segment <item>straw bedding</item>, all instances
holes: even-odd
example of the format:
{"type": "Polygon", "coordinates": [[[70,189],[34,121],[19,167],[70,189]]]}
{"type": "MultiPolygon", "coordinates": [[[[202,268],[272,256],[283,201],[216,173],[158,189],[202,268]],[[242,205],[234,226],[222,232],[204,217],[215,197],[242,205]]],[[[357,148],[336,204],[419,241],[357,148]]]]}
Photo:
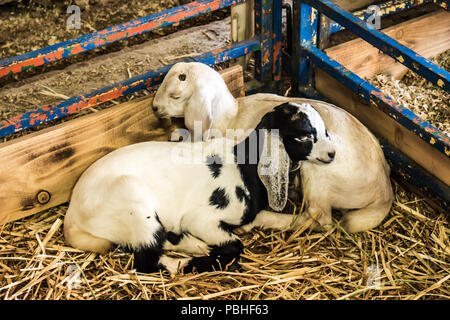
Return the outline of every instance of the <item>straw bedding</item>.
{"type": "MultiPolygon", "coordinates": [[[[371,83],[382,90],[387,95],[395,98],[397,102],[408,108],[416,114],[436,127],[440,130],[450,135],[450,94],[434,85],[430,82],[409,70],[402,80],[394,80],[385,75],[381,74],[370,80],[371,83]]],[[[431,60],[445,70],[450,70],[450,49],[431,60]]]]}
{"type": "MultiPolygon", "coordinates": [[[[149,274],[138,274],[133,269],[133,256],[118,247],[106,255],[81,252],[64,244],[63,221],[67,206],[60,206],[24,219],[4,225],[0,230],[0,298],[5,299],[446,299],[450,298],[450,253],[449,228],[445,213],[435,213],[420,199],[404,191],[396,185],[396,197],[392,210],[381,226],[372,231],[356,234],[347,234],[338,226],[326,233],[267,231],[256,230],[242,237],[245,247],[240,271],[219,271],[209,273],[169,275],[165,272],[149,274]]],[[[291,205],[292,211],[299,210],[297,206],[291,205]]]]}

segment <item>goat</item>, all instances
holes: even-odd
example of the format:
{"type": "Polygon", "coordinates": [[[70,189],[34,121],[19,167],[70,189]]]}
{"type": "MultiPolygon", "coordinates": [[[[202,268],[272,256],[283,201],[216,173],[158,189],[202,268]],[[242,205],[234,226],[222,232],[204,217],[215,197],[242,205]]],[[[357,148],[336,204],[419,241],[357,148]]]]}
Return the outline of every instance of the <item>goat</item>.
{"type": "Polygon", "coordinates": [[[134,252],[136,269],[140,272],[153,272],[164,268],[175,274],[182,267],[185,273],[194,270],[201,272],[224,268],[239,258],[244,246],[232,230],[252,222],[258,214],[268,206],[275,210],[281,210],[286,204],[290,162],[302,162],[321,161],[325,163],[333,163],[328,154],[334,153],[334,147],[325,133],[325,126],[315,110],[308,104],[283,103],[265,115],[250,135],[238,144],[224,138],[192,143],[152,142],[137,143],[115,150],[92,164],[80,177],[73,190],[64,223],[64,234],[67,243],[77,249],[105,253],[113,243],[129,248],[134,252]],[[169,249],[202,254],[203,256],[177,259],[165,255],[163,249],[169,249]]]}
{"type": "Polygon", "coordinates": [[[293,225],[287,215],[276,215],[260,214],[252,224],[243,228],[249,230],[253,226],[282,229],[292,226],[297,227],[311,217],[318,217],[312,227],[317,230],[329,230],[332,225],[332,209],[342,209],[345,213],[339,224],[348,232],[361,232],[377,227],[389,212],[393,201],[393,192],[389,176],[390,170],[378,141],[368,129],[349,113],[331,104],[311,99],[284,97],[272,94],[256,94],[234,99],[220,75],[213,69],[201,63],[176,63],[168,73],[156,93],[152,103],[152,108],[158,117],[184,117],[186,126],[192,133],[196,121],[202,121],[202,131],[194,134],[198,136],[208,137],[206,131],[215,129],[223,132],[227,129],[253,129],[265,114],[281,103],[291,102],[300,104],[307,103],[314,107],[324,122],[336,150],[335,160],[329,166],[321,166],[317,160],[301,163],[298,179],[305,188],[304,193],[306,204],[305,214],[293,225]]]}

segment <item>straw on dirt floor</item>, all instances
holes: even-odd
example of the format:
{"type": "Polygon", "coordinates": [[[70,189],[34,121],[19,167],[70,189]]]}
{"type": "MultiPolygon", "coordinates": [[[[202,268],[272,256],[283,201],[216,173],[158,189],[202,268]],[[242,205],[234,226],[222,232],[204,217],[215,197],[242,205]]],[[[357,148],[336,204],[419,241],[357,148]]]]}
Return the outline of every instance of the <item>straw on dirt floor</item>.
{"type": "Polygon", "coordinates": [[[326,233],[317,233],[306,231],[300,234],[291,232],[275,232],[256,230],[241,237],[245,246],[240,272],[223,271],[170,275],[165,272],[149,274],[138,274],[133,269],[133,256],[118,247],[106,255],[81,252],[65,245],[63,237],[63,219],[67,207],[63,206],[2,226],[0,230],[0,299],[7,299],[450,299],[450,252],[449,227],[445,213],[435,213],[421,200],[396,186],[396,196],[392,210],[380,227],[365,233],[348,234],[338,226],[326,233]]]}
{"type": "MultiPolygon", "coordinates": [[[[404,106],[445,133],[450,134],[450,94],[410,70],[402,80],[394,80],[385,75],[380,74],[370,80],[371,83],[382,90],[386,94],[391,97],[404,106]]],[[[435,63],[447,71],[450,70],[450,49],[431,60],[435,63]]]]}

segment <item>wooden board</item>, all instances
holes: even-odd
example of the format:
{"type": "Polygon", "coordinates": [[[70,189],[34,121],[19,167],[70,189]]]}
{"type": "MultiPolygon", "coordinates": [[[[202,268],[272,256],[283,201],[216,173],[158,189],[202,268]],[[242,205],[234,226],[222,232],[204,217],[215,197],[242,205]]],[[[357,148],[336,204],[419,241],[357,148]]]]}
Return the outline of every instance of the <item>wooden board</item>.
{"type": "Polygon", "coordinates": [[[421,166],[430,173],[446,184],[450,186],[450,160],[443,154],[434,148],[391,118],[375,106],[366,104],[361,101],[359,97],[341,83],[330,76],[323,69],[315,68],[315,83],[316,89],[333,103],[343,108],[355,116],[375,134],[383,138],[421,166]]]}
{"type": "MultiPolygon", "coordinates": [[[[450,14],[443,11],[428,14],[382,30],[387,35],[413,50],[426,58],[434,57],[446,50],[450,49],[450,14]]],[[[357,39],[326,49],[325,52],[332,58],[363,78],[368,79],[373,77],[378,74],[384,74],[391,75],[396,79],[400,79],[407,72],[407,68],[365,41],[361,39],[357,39]]]]}
{"type": "Polygon", "coordinates": [[[356,9],[366,8],[371,4],[378,2],[374,0],[334,0],[333,2],[337,5],[341,7],[343,9],[349,11],[353,11],[356,9]]]}
{"type": "MultiPolygon", "coordinates": [[[[161,121],[155,117],[150,108],[152,97],[142,99],[122,104],[91,114],[0,144],[0,225],[9,221],[15,220],[55,206],[68,201],[74,184],[83,171],[96,160],[117,148],[134,143],[152,140],[167,141],[170,134],[177,126],[166,121],[161,121]]],[[[243,74],[240,65],[221,71],[222,76],[231,92],[236,97],[242,96],[244,91],[243,74]]]]}

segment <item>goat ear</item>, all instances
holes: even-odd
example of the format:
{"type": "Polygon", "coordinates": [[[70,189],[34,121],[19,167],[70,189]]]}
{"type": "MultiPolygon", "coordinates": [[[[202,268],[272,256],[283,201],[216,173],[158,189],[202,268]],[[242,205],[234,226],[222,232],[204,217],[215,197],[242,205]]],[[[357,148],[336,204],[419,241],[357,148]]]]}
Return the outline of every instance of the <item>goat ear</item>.
{"type": "MultiPolygon", "coordinates": [[[[213,106],[213,98],[212,94],[199,90],[193,94],[189,100],[187,108],[188,109],[185,113],[186,120],[185,118],[186,126],[190,129],[194,129],[194,141],[201,141],[203,138],[203,134],[211,129],[213,120],[212,110],[213,106]],[[192,128],[189,128],[188,122],[192,128]]],[[[205,140],[208,140],[209,137],[205,136],[205,140]]]]}
{"type": "Polygon", "coordinates": [[[276,130],[266,131],[268,130],[259,130],[264,136],[264,143],[263,148],[257,169],[259,178],[267,189],[269,205],[274,211],[281,211],[286,205],[288,195],[289,169],[290,159],[276,130]]]}

